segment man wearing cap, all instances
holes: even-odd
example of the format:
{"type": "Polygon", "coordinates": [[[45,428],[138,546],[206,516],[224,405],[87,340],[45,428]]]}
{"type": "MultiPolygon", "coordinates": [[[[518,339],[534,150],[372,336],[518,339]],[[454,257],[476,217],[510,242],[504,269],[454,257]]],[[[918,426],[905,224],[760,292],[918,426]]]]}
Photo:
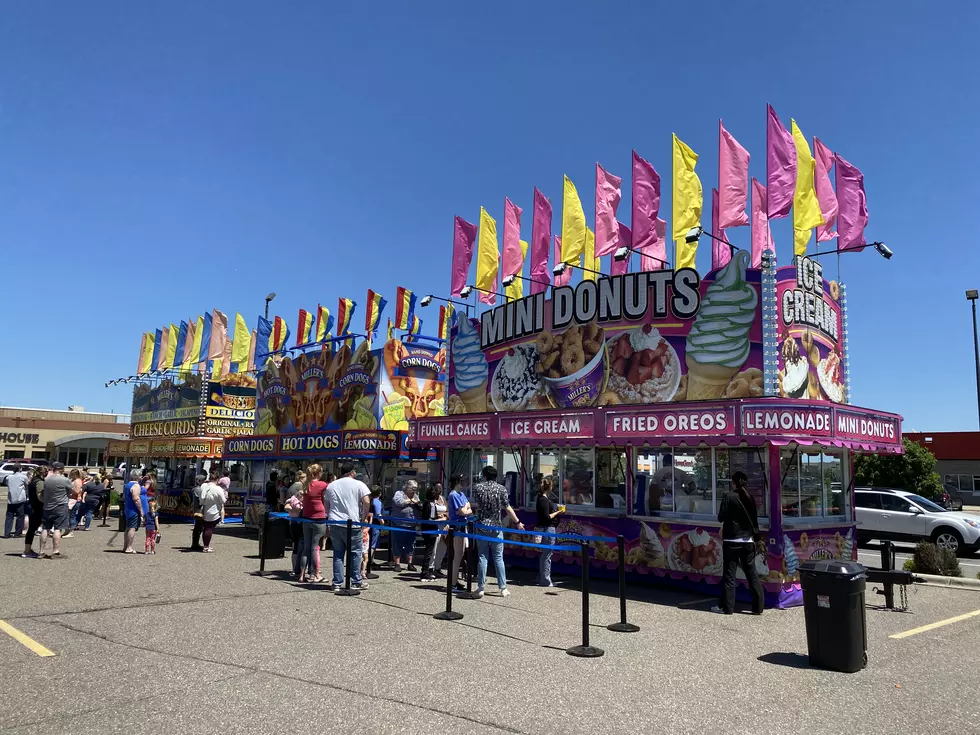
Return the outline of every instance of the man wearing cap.
{"type": "Polygon", "coordinates": [[[52,466],[52,470],[45,479],[43,492],[44,496],[40,548],[42,555],[47,558],[61,558],[60,547],[62,532],[68,527],[69,505],[68,500],[72,487],[72,483],[64,474],[64,464],[56,461],[52,466]],[[49,532],[52,536],[53,554],[44,553],[49,532]]]}

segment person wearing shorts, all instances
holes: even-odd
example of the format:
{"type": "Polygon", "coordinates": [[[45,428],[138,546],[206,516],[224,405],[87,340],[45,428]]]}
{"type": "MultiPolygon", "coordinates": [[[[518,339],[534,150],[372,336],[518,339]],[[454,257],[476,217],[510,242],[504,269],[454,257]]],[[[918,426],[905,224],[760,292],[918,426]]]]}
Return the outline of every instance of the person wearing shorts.
{"type": "Polygon", "coordinates": [[[61,558],[60,544],[63,532],[68,528],[69,510],[69,496],[72,490],[72,483],[64,474],[64,464],[56,461],[51,467],[51,471],[44,480],[42,522],[40,549],[43,557],[52,558],[61,558]],[[46,541],[51,533],[53,550],[51,555],[45,553],[46,541]]]}
{"type": "Polygon", "coordinates": [[[143,513],[141,501],[141,483],[136,481],[131,481],[125,485],[124,494],[124,511],[126,527],[123,553],[132,554],[137,553],[133,547],[137,531],[143,523],[143,513]]]}

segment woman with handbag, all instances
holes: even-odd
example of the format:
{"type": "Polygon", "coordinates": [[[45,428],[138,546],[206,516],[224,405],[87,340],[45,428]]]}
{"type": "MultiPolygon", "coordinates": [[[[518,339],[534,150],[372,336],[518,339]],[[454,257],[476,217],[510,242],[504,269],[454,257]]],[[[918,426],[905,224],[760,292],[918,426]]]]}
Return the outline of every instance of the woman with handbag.
{"type": "Polygon", "coordinates": [[[752,597],[752,613],[760,616],[764,608],[764,593],[755,564],[761,537],[758,525],[756,504],[747,491],[748,479],[744,472],[736,472],[732,475],[731,482],[734,489],[724,493],[719,510],[718,520],[722,525],[723,555],[723,570],[722,593],[720,604],[712,608],[712,612],[730,615],[734,613],[737,566],[742,566],[752,597]]]}

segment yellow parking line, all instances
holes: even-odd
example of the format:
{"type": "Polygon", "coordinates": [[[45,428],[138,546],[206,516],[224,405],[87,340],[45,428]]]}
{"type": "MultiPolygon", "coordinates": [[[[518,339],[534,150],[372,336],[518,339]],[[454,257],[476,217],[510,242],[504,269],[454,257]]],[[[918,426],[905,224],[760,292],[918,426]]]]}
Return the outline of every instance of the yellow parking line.
{"type": "Polygon", "coordinates": [[[916,628],[900,633],[889,636],[889,638],[896,639],[900,639],[928,631],[978,616],[980,616],[980,609],[975,611],[940,621],[916,628]]]}
{"type": "Polygon", "coordinates": [[[39,656],[44,657],[49,657],[57,655],[44,646],[11,625],[0,619],[0,629],[39,656]]]}

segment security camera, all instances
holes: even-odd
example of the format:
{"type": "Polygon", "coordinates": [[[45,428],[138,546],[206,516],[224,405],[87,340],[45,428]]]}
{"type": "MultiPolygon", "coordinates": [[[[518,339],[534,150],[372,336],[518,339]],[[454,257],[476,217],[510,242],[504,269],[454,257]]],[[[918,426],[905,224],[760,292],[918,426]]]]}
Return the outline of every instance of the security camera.
{"type": "Polygon", "coordinates": [[[426,295],[421,298],[419,304],[422,307],[426,307],[430,305],[433,299],[432,295],[426,295]]]}
{"type": "Polygon", "coordinates": [[[614,253],[613,257],[615,261],[620,262],[628,259],[631,253],[630,248],[624,246],[617,249],[614,253]]]}
{"type": "Polygon", "coordinates": [[[516,279],[515,275],[504,277],[501,282],[504,287],[509,287],[513,284],[516,279]]]}
{"type": "Polygon", "coordinates": [[[698,241],[703,231],[702,227],[699,225],[691,228],[688,232],[685,237],[685,243],[690,244],[698,241]]]}
{"type": "Polygon", "coordinates": [[[472,292],[473,287],[468,285],[462,288],[459,293],[460,297],[464,298],[469,298],[472,292]]]}
{"type": "Polygon", "coordinates": [[[882,257],[883,257],[887,260],[892,259],[893,251],[889,248],[882,242],[876,242],[872,244],[882,257]]]}
{"type": "Polygon", "coordinates": [[[560,263],[554,267],[553,272],[554,276],[559,276],[563,275],[566,270],[568,266],[566,263],[560,263]]]}

